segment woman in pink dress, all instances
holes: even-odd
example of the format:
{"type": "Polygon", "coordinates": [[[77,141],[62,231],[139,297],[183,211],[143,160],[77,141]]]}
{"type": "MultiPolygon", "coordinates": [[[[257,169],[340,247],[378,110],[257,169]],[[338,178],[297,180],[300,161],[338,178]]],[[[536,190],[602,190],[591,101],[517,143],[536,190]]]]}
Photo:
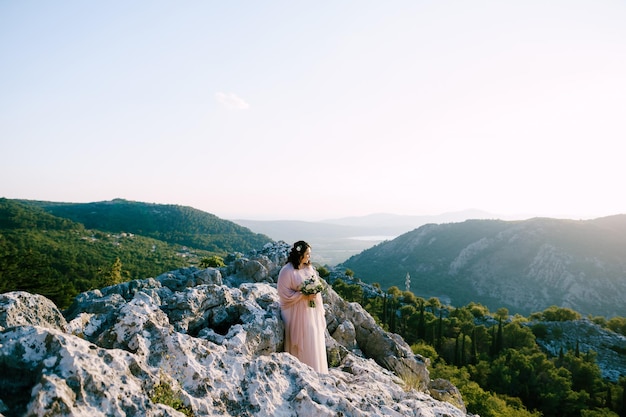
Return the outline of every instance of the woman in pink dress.
{"type": "Polygon", "coordinates": [[[320,293],[308,295],[302,292],[303,283],[312,278],[322,281],[317,272],[310,263],[311,246],[303,241],[297,241],[290,252],[287,262],[280,271],[278,279],[278,292],[280,300],[281,315],[285,324],[285,334],[284,345],[285,351],[291,354],[320,373],[328,373],[328,369],[325,342],[325,331],[326,327],[325,316],[322,298],[320,293]]]}

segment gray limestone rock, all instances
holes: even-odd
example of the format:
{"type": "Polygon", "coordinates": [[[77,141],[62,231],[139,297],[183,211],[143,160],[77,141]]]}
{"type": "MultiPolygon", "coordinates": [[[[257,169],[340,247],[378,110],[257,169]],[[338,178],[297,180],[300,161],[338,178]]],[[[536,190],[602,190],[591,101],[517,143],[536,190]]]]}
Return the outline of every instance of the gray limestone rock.
{"type": "Polygon", "coordinates": [[[283,351],[284,325],[281,318],[275,280],[289,245],[278,244],[244,259],[238,267],[202,270],[185,268],[143,280],[138,280],[80,294],[63,317],[53,304],[43,297],[26,293],[9,293],[0,296],[0,392],[0,412],[7,415],[92,416],[182,416],[181,410],[199,416],[305,416],[403,416],[460,417],[467,415],[459,397],[450,397],[455,405],[437,399],[428,392],[427,360],[413,354],[402,339],[381,329],[360,305],[345,303],[331,288],[324,295],[327,324],[326,343],[330,372],[323,376],[283,351]],[[222,278],[227,270],[233,273],[222,278]]]}
{"type": "Polygon", "coordinates": [[[452,404],[464,411],[466,410],[461,394],[458,389],[450,381],[443,379],[438,378],[430,382],[428,386],[428,390],[432,397],[438,400],[444,401],[452,404]]]}
{"type": "Polygon", "coordinates": [[[0,330],[16,326],[27,325],[32,325],[61,330],[65,330],[67,323],[65,318],[52,301],[40,295],[35,295],[25,292],[18,291],[0,294],[0,330]]]}

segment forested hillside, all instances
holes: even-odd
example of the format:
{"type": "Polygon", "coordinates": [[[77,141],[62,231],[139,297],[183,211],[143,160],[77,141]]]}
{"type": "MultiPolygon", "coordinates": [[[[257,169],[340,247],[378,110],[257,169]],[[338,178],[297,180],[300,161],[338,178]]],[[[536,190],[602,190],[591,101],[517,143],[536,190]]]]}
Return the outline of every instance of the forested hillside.
{"type": "MultiPolygon", "coordinates": [[[[193,210],[167,208],[159,211],[159,206],[152,205],[153,211],[159,212],[158,220],[149,215],[148,205],[121,202],[117,207],[113,202],[109,211],[101,209],[107,203],[96,203],[88,213],[80,204],[75,209],[87,218],[101,218],[103,230],[96,229],[97,221],[89,222],[89,228],[80,222],[54,215],[41,208],[44,203],[34,204],[0,198],[0,292],[22,290],[45,295],[62,308],[67,306],[77,293],[132,279],[141,279],[159,274],[165,271],[196,264],[203,259],[262,246],[267,240],[238,226],[221,225],[226,221],[214,221],[218,237],[204,236],[207,224],[201,220],[206,217],[193,210]],[[154,237],[141,236],[133,230],[145,231],[154,237]],[[190,224],[186,225],[183,220],[186,213],[190,224]],[[170,242],[158,239],[153,236],[168,238],[170,242]],[[180,213],[170,218],[167,214],[180,213]],[[223,242],[225,249],[218,247],[223,242]],[[195,247],[188,244],[195,243],[195,247]]],[[[73,213],[69,206],[58,204],[59,212],[73,213]]]]}
{"type": "Polygon", "coordinates": [[[58,217],[67,218],[82,224],[87,228],[111,232],[127,232],[167,242],[220,253],[243,252],[259,248],[271,240],[269,237],[252,232],[248,229],[209,213],[186,206],[155,204],[117,199],[110,201],[83,203],[61,203],[37,201],[22,201],[37,206],[58,217]]]}
{"type": "Polygon", "coordinates": [[[485,417],[626,417],[626,318],[583,317],[572,309],[553,306],[525,317],[518,315],[510,315],[506,308],[499,308],[493,313],[485,306],[476,302],[454,307],[443,303],[436,296],[426,299],[393,286],[384,292],[376,282],[372,285],[364,283],[349,270],[344,274],[319,269],[332,284],[333,289],[348,301],[360,303],[382,327],[399,335],[412,346],[413,351],[431,359],[430,377],[450,380],[459,388],[469,412],[485,417]]]}
{"type": "Polygon", "coordinates": [[[626,316],[626,305],[623,301],[626,293],[626,214],[593,220],[579,221],[539,218],[522,221],[470,220],[460,223],[426,225],[390,241],[381,243],[350,258],[342,264],[367,282],[378,282],[384,289],[394,285],[404,289],[408,273],[411,291],[423,297],[437,297],[452,305],[462,305],[472,302],[479,302],[493,309],[504,307],[515,313],[528,314],[554,305],[571,308],[584,314],[608,316],[626,316]]]}

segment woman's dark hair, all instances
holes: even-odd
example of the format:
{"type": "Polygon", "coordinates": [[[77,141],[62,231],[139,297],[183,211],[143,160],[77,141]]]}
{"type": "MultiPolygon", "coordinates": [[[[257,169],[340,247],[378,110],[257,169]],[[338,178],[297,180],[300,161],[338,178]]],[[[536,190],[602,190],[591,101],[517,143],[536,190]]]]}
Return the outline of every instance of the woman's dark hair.
{"type": "Polygon", "coordinates": [[[295,269],[298,269],[307,249],[311,247],[307,242],[303,241],[299,241],[295,243],[292,247],[288,257],[287,262],[292,264],[295,269]]]}

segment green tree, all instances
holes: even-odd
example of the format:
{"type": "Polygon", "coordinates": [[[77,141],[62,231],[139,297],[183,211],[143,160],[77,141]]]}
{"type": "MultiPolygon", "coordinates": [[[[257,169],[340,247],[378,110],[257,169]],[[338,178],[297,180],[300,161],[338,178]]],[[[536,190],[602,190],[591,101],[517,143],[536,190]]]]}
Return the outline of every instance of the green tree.
{"type": "Polygon", "coordinates": [[[495,314],[495,317],[500,321],[502,321],[507,320],[509,313],[508,309],[503,307],[502,308],[498,308],[495,314]]]}
{"type": "Polygon", "coordinates": [[[439,355],[432,345],[421,341],[410,346],[414,354],[418,354],[422,356],[431,360],[431,363],[435,363],[439,359],[439,355]]]}
{"type": "Polygon", "coordinates": [[[357,284],[348,284],[344,281],[340,279],[336,279],[332,286],[335,291],[344,299],[349,302],[362,302],[363,296],[363,290],[361,286],[357,284]]]}
{"type": "Polygon", "coordinates": [[[619,381],[619,383],[622,388],[622,397],[620,406],[620,410],[619,416],[622,417],[626,417],[626,377],[621,377],[619,381]]]}
{"type": "Polygon", "coordinates": [[[601,371],[595,360],[596,353],[592,351],[584,355],[576,356],[576,353],[567,352],[564,357],[562,366],[568,370],[571,374],[572,389],[576,391],[585,391],[592,396],[602,389],[602,378],[601,371]]]}
{"type": "Polygon", "coordinates": [[[502,322],[502,318],[500,318],[496,331],[495,325],[492,329],[492,343],[490,353],[492,357],[497,356],[502,350],[504,346],[503,326],[502,322]]]}
{"type": "Polygon", "coordinates": [[[316,267],[317,271],[321,278],[325,279],[329,277],[330,276],[330,272],[329,269],[324,266],[320,266],[322,265],[316,267]]]}
{"type": "MultiPolygon", "coordinates": [[[[543,311],[540,315],[540,318],[544,321],[568,321],[579,320],[581,317],[581,315],[573,310],[568,308],[552,306],[543,311]]],[[[532,317],[537,317],[536,315],[532,317]]]]}
{"type": "MultiPolygon", "coordinates": [[[[416,313],[415,307],[411,305],[403,305],[398,312],[400,312],[401,326],[400,330],[404,336],[408,335],[409,331],[409,324],[408,326],[409,318],[416,313]]],[[[416,334],[416,328],[415,331],[410,333],[416,334]]]]}
{"type": "MultiPolygon", "coordinates": [[[[537,409],[542,411],[545,416],[566,416],[577,415],[581,405],[581,397],[572,392],[570,379],[571,375],[568,371],[562,368],[556,368],[553,362],[548,359],[544,353],[536,351],[507,349],[492,362],[486,388],[502,394],[520,398],[528,409],[537,409]]],[[[584,397],[582,401],[584,405],[584,397]]]]}
{"type": "Polygon", "coordinates": [[[475,347],[477,358],[479,358],[482,356],[486,356],[489,354],[491,345],[491,336],[488,329],[484,325],[474,326],[474,328],[472,331],[472,343],[475,347]]]}
{"type": "Polygon", "coordinates": [[[431,378],[442,378],[451,381],[460,391],[469,413],[480,415],[482,417],[541,417],[541,413],[528,411],[520,401],[512,397],[494,394],[480,387],[476,382],[472,381],[467,369],[450,366],[439,362],[431,369],[431,378]]]}
{"type": "Polygon", "coordinates": [[[467,306],[467,307],[473,316],[475,318],[479,319],[485,317],[489,315],[489,311],[488,308],[478,303],[472,302],[470,302],[467,306]]]}
{"type": "Polygon", "coordinates": [[[122,273],[122,263],[119,257],[118,256],[110,267],[101,269],[100,272],[101,279],[100,286],[103,287],[119,284],[119,283],[123,282],[122,273]]]}
{"type": "Polygon", "coordinates": [[[626,318],[622,317],[614,317],[610,319],[609,319],[607,323],[607,327],[613,331],[617,333],[619,333],[623,335],[626,335],[626,318]]]}
{"type": "Polygon", "coordinates": [[[434,314],[440,309],[442,305],[438,297],[432,297],[430,298],[429,298],[426,305],[430,310],[431,313],[434,314]]]}
{"type": "Polygon", "coordinates": [[[426,338],[426,328],[425,307],[425,303],[423,299],[422,298],[419,304],[419,314],[417,326],[417,338],[423,340],[427,339],[426,338]]]}
{"type": "Polygon", "coordinates": [[[607,408],[600,408],[602,409],[597,409],[589,410],[585,409],[581,410],[581,417],[619,417],[619,415],[607,408]]]}
{"type": "Polygon", "coordinates": [[[503,327],[503,348],[511,348],[518,349],[525,348],[534,349],[536,346],[536,342],[535,337],[531,329],[516,322],[512,322],[503,327]]]}
{"type": "Polygon", "coordinates": [[[209,257],[204,257],[200,260],[199,267],[202,268],[208,268],[210,267],[217,268],[225,266],[224,260],[221,256],[214,255],[209,257]]]}

